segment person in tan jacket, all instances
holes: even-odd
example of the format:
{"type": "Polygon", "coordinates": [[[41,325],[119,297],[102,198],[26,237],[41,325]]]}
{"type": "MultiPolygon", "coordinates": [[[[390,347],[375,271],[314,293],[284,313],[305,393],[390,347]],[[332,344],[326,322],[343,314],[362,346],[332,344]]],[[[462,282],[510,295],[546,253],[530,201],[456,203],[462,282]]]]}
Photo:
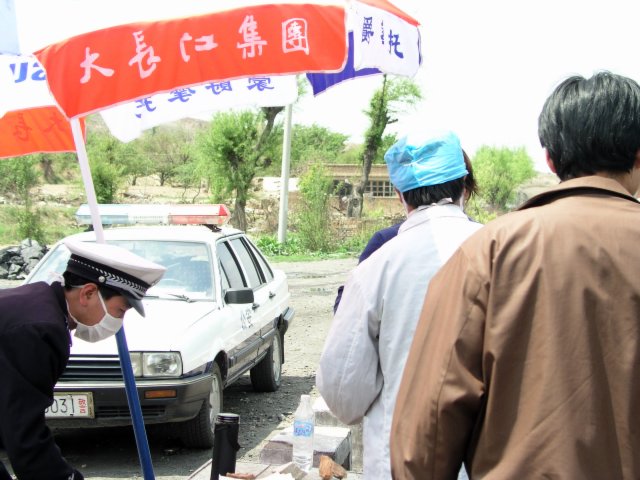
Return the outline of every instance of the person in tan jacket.
{"type": "Polygon", "coordinates": [[[539,135],[549,166],[562,179],[559,185],[529,200],[515,212],[499,217],[466,240],[430,283],[397,397],[390,436],[392,473],[395,479],[455,479],[463,462],[470,479],[640,479],[640,222],[640,205],[635,197],[640,186],[640,87],[634,80],[602,71],[587,79],[576,75],[562,82],[546,101],[539,119],[539,135]]]}

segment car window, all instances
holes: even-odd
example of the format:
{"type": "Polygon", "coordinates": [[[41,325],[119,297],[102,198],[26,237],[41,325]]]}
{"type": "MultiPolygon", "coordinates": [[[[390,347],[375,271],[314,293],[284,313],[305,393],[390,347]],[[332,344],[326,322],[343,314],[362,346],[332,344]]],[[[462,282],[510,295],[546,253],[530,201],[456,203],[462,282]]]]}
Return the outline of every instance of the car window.
{"type": "Polygon", "coordinates": [[[221,274],[223,278],[223,289],[224,287],[224,280],[226,277],[227,287],[225,288],[243,288],[247,286],[244,281],[240,268],[227,242],[221,242],[217,244],[216,248],[220,266],[221,274]]]}
{"type": "Polygon", "coordinates": [[[241,238],[235,238],[230,242],[240,261],[241,262],[248,277],[249,285],[252,288],[256,288],[263,284],[264,282],[258,270],[257,263],[251,252],[248,250],[247,245],[243,242],[241,238]]]}
{"type": "MultiPolygon", "coordinates": [[[[196,242],[146,240],[120,240],[107,242],[126,249],[144,258],[160,264],[166,268],[166,272],[158,283],[147,291],[147,295],[154,296],[167,292],[183,294],[194,300],[214,298],[212,260],[206,243],[196,242]]],[[[55,272],[60,274],[64,272],[69,256],[69,250],[61,243],[47,258],[29,280],[30,283],[43,280],[47,281],[51,279],[51,273],[55,272]]]]}
{"type": "Polygon", "coordinates": [[[34,272],[28,283],[32,283],[40,281],[44,281],[48,283],[55,279],[55,274],[60,275],[65,271],[70,254],[69,250],[67,249],[65,245],[61,244],[47,255],[46,266],[44,264],[40,264],[39,268],[34,272]]]}
{"type": "Polygon", "coordinates": [[[258,262],[261,268],[263,274],[267,283],[273,279],[273,273],[269,265],[261,253],[249,239],[245,238],[245,240],[258,262]]]}
{"type": "Polygon", "coordinates": [[[226,273],[221,264],[220,263],[219,267],[222,286],[222,290],[225,291],[230,288],[231,288],[230,283],[230,282],[226,273]]]}

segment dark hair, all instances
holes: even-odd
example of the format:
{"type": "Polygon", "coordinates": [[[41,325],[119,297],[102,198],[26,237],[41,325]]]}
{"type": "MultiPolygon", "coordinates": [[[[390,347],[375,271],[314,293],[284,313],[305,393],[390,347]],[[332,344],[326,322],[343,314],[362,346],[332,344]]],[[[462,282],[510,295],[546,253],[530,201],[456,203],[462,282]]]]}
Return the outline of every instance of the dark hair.
{"type": "Polygon", "coordinates": [[[94,283],[97,287],[102,296],[105,301],[115,296],[122,295],[121,293],[113,289],[106,287],[100,286],[90,280],[86,279],[68,271],[64,271],[63,275],[65,286],[65,290],[70,290],[74,287],[82,286],[88,283],[94,283]]]}
{"type": "Polygon", "coordinates": [[[468,173],[464,179],[464,189],[469,197],[478,193],[478,187],[474,177],[473,172],[471,161],[464,149],[462,151],[465,164],[468,173]]]}
{"type": "Polygon", "coordinates": [[[565,180],[597,173],[601,171],[613,173],[629,172],[633,167],[637,153],[640,149],[640,85],[631,79],[605,71],[594,75],[589,79],[579,76],[573,76],[562,82],[546,100],[539,118],[538,133],[541,144],[547,151],[561,180],[565,180]]]}
{"type": "Polygon", "coordinates": [[[438,185],[427,186],[415,188],[402,193],[404,199],[407,204],[414,208],[424,205],[429,205],[437,202],[445,198],[450,198],[454,201],[457,201],[463,193],[465,185],[465,177],[461,177],[438,185]]]}

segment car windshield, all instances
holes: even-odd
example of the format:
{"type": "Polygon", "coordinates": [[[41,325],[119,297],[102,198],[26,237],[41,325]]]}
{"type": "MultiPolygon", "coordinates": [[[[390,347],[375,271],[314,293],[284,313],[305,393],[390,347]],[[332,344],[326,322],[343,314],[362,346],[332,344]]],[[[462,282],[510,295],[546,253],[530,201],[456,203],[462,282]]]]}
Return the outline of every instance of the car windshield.
{"type": "MultiPolygon", "coordinates": [[[[209,249],[205,243],[193,242],[149,240],[120,240],[107,242],[131,251],[136,254],[164,266],[167,270],[159,283],[147,290],[147,297],[173,298],[180,300],[213,300],[215,292],[213,278],[212,262],[209,249]]],[[[45,281],[49,282],[58,274],[64,272],[69,256],[69,250],[61,243],[55,249],[37,269],[30,278],[29,282],[45,281]]]]}

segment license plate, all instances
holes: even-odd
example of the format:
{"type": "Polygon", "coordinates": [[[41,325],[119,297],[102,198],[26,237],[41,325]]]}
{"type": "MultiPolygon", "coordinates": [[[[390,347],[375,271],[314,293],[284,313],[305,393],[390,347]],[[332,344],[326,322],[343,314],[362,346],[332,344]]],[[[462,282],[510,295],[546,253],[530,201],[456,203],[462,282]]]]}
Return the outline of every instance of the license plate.
{"type": "Polygon", "coordinates": [[[92,393],[88,392],[84,393],[55,393],[53,404],[45,410],[45,417],[50,418],[70,417],[89,418],[93,418],[94,414],[92,393]]]}

